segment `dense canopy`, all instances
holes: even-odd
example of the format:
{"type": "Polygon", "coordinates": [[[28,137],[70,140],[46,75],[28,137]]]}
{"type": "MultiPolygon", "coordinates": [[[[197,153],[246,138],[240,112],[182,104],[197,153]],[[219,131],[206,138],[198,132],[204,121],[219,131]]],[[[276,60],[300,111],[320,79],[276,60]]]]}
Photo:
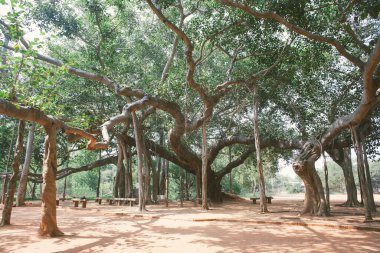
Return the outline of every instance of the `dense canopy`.
{"type": "MultiPolygon", "coordinates": [[[[144,209],[144,203],[160,194],[161,159],[167,160],[193,175],[198,197],[203,196],[203,207],[207,208],[207,195],[214,201],[222,201],[222,179],[245,162],[252,161],[258,168],[260,183],[264,181],[261,166],[261,157],[267,169],[278,166],[277,159],[291,160],[292,150],[301,150],[294,160],[294,169],[305,183],[306,199],[303,213],[326,215],[328,211],[323,187],[313,164],[325,150],[332,156],[334,152],[355,146],[358,151],[365,139],[364,153],[376,158],[378,138],[380,92],[379,65],[380,58],[379,17],[380,5],[376,0],[356,1],[275,1],[207,0],[203,1],[167,0],[126,1],[122,0],[39,0],[32,3],[12,0],[1,1],[0,38],[1,48],[0,119],[1,123],[0,136],[0,171],[9,165],[9,155],[5,155],[14,138],[11,133],[16,124],[11,118],[38,124],[40,150],[34,150],[36,159],[44,169],[28,176],[39,182],[43,181],[47,187],[43,197],[45,211],[40,228],[42,234],[59,235],[54,212],[49,213],[56,194],[55,180],[79,171],[90,170],[108,164],[117,164],[114,195],[125,196],[132,194],[131,157],[136,155],[139,187],[140,209],[144,209]],[[69,156],[68,146],[73,150],[93,150],[86,155],[88,162],[74,168],[64,165],[69,156]],[[42,149],[42,132],[48,136],[42,149]]],[[[266,188],[261,184],[262,198],[266,188]]]]}

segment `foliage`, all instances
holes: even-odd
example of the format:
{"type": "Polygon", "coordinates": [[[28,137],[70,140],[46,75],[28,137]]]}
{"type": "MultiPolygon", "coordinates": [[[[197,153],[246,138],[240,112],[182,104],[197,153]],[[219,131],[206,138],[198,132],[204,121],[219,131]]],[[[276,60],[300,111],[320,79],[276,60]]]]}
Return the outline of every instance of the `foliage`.
{"type": "MultiPolygon", "coordinates": [[[[20,105],[29,106],[64,120],[71,126],[98,133],[99,127],[110,118],[120,113],[126,102],[111,90],[96,82],[74,76],[68,71],[69,66],[107,77],[120,85],[142,90],[147,95],[177,103],[187,123],[197,119],[202,115],[204,104],[198,93],[188,85],[188,65],[186,57],[189,52],[181,39],[166,81],[161,80],[162,71],[172,50],[175,34],[166,28],[152,13],[144,1],[100,0],[51,1],[39,0],[32,3],[10,1],[10,11],[0,18],[10,26],[8,30],[1,26],[0,41],[5,46],[12,46],[14,50],[2,50],[0,72],[0,98],[20,105]],[[36,24],[42,30],[37,39],[30,39],[30,48],[25,48],[21,40],[36,24]],[[38,53],[43,53],[61,60],[64,66],[57,68],[38,60],[38,53]]],[[[260,132],[263,138],[275,140],[306,139],[320,134],[337,118],[355,110],[362,94],[362,80],[359,72],[330,45],[298,37],[273,21],[253,18],[234,8],[228,8],[213,1],[185,1],[163,0],[156,3],[167,19],[182,30],[192,42],[194,59],[198,59],[194,76],[195,81],[210,96],[215,93],[216,87],[227,80],[248,80],[257,72],[268,67],[280,58],[278,65],[262,79],[258,80],[260,132]],[[189,15],[180,26],[181,11],[189,15]]],[[[321,36],[334,38],[348,50],[362,59],[366,59],[362,49],[347,31],[349,25],[371,51],[378,37],[378,21],[380,6],[377,1],[371,0],[350,2],[273,0],[269,1],[255,1],[254,5],[248,1],[244,3],[259,11],[272,11],[305,29],[321,36]],[[341,6],[347,7],[343,16],[341,6]]],[[[230,136],[252,136],[252,94],[244,83],[231,87],[217,102],[208,125],[208,143],[210,147],[230,136]]],[[[97,154],[85,151],[69,152],[84,149],[86,142],[81,140],[68,145],[64,134],[58,133],[58,157],[60,168],[66,167],[68,156],[72,166],[80,166],[97,159],[97,154]]],[[[171,116],[158,110],[144,121],[144,137],[158,143],[160,132],[168,133],[176,124],[171,116]]],[[[253,154],[245,163],[232,171],[234,192],[245,194],[252,192],[252,180],[256,177],[255,162],[253,154]]],[[[0,116],[0,172],[4,171],[10,156],[14,120],[0,116]]],[[[70,186],[75,194],[91,195],[96,187],[97,172],[91,171],[70,176],[70,186]]],[[[266,149],[263,154],[265,177],[275,180],[279,157],[290,159],[291,154],[289,150],[266,149]]],[[[201,152],[201,137],[199,128],[183,135],[181,140],[188,149],[199,157],[201,152]]],[[[36,172],[41,170],[44,134],[40,130],[36,136],[36,142],[32,167],[36,172]]],[[[376,158],[378,143],[378,110],[374,110],[372,119],[373,129],[368,150],[372,158],[376,158]]],[[[214,172],[220,172],[229,162],[226,146],[219,154],[211,167],[214,172]]],[[[180,168],[171,164],[171,198],[177,198],[180,168]]],[[[332,167],[331,178],[332,191],[341,191],[339,168],[332,167]]],[[[106,178],[103,184],[109,194],[112,188],[114,168],[108,168],[103,170],[106,178]]],[[[237,159],[246,151],[248,145],[231,145],[232,160],[237,159]]],[[[117,126],[112,131],[112,136],[122,133],[133,134],[132,130],[117,126]]],[[[114,137],[110,144],[109,153],[116,153],[116,143],[114,137]]],[[[228,191],[228,181],[222,180],[223,191],[228,191]]],[[[289,191],[299,191],[299,186],[290,186],[289,191]]],[[[339,138],[347,138],[344,132],[339,138]]],[[[166,140],[164,146],[170,146],[166,140]]]]}

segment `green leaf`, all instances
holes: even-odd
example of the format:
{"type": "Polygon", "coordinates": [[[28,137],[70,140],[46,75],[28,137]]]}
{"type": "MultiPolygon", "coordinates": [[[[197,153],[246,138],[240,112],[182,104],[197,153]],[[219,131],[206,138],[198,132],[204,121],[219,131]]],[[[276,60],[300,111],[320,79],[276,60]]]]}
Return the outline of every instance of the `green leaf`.
{"type": "Polygon", "coordinates": [[[0,98],[7,99],[8,97],[8,93],[6,91],[0,90],[0,98]]]}

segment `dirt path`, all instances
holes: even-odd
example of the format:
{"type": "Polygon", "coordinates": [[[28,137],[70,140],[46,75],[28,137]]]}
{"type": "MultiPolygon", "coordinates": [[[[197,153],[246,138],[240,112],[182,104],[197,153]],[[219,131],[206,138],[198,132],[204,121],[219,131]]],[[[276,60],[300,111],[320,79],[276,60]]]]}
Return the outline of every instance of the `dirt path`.
{"type": "MultiPolygon", "coordinates": [[[[178,252],[182,253],[191,252],[201,253],[226,252],[380,252],[380,225],[379,221],[368,224],[363,224],[362,208],[344,208],[333,206],[333,216],[325,218],[301,218],[297,216],[297,211],[302,204],[301,200],[291,200],[284,198],[275,198],[273,204],[268,207],[272,213],[263,215],[257,213],[258,207],[247,201],[227,201],[221,205],[212,206],[212,211],[203,211],[198,207],[194,207],[191,202],[186,202],[184,208],[178,207],[178,203],[171,203],[170,207],[166,208],[162,205],[148,206],[149,211],[142,214],[138,213],[135,207],[122,207],[102,205],[91,203],[85,209],[72,207],[72,202],[66,201],[57,208],[58,224],[66,236],[56,238],[41,238],[36,233],[39,223],[40,209],[37,205],[13,209],[11,226],[0,228],[0,252],[122,252],[178,252]],[[357,230],[370,228],[379,232],[373,231],[357,230]]],[[[380,220],[379,214],[375,219],[380,220]]]]}

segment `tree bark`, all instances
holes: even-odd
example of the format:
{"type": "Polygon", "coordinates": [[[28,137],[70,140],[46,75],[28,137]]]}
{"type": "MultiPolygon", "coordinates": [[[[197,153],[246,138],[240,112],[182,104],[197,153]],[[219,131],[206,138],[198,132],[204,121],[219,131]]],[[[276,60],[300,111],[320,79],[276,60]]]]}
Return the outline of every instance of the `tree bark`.
{"type": "Polygon", "coordinates": [[[371,221],[372,219],[372,215],[369,200],[369,194],[368,185],[366,179],[366,174],[363,157],[363,148],[362,141],[360,138],[359,130],[358,128],[360,127],[351,127],[351,131],[353,139],[355,150],[357,157],[357,163],[359,178],[360,186],[361,184],[363,202],[365,211],[365,220],[367,221],[371,221]]]}
{"type": "Polygon", "coordinates": [[[134,130],[136,142],[137,158],[138,183],[139,187],[138,191],[139,195],[138,197],[139,201],[139,211],[141,212],[146,211],[144,193],[144,183],[143,172],[144,154],[143,156],[144,150],[142,132],[141,126],[135,112],[131,112],[134,130]]]}
{"type": "Polygon", "coordinates": [[[210,199],[214,202],[218,202],[221,203],[223,200],[221,183],[222,177],[220,177],[216,176],[216,173],[212,170],[210,169],[209,168],[207,177],[208,181],[207,185],[208,189],[208,195],[210,199]]]}
{"type": "Polygon", "coordinates": [[[31,196],[32,200],[35,200],[36,198],[36,184],[34,181],[33,184],[31,192],[31,196]]]}
{"type": "MultiPolygon", "coordinates": [[[[101,167],[99,167],[98,170],[98,177],[97,182],[96,193],[96,197],[98,198],[100,197],[100,193],[101,177],[101,167]]],[[[99,152],[99,159],[101,159],[101,149],[99,152]]],[[[65,186],[66,184],[66,176],[65,178],[65,186]]]]}
{"type": "Polygon", "coordinates": [[[328,178],[328,169],[326,159],[324,152],[323,153],[324,165],[325,181],[326,197],[326,203],[327,213],[330,214],[330,194],[328,180],[329,176],[328,178]]]}
{"type": "Polygon", "coordinates": [[[315,161],[320,157],[321,153],[321,144],[316,140],[314,141],[309,141],[305,143],[300,153],[296,158],[293,164],[293,168],[296,174],[303,180],[305,187],[305,198],[303,210],[301,211],[301,215],[305,215],[307,214],[311,215],[326,216],[328,215],[325,196],[323,187],[320,179],[316,171],[315,166],[315,161]]]}
{"type": "Polygon", "coordinates": [[[120,183],[121,178],[122,180],[121,174],[122,176],[123,158],[123,154],[120,142],[121,141],[119,137],[117,137],[117,150],[118,154],[117,169],[114,182],[113,195],[114,198],[118,198],[119,197],[120,183]]]}
{"type": "Polygon", "coordinates": [[[196,207],[199,203],[200,205],[200,199],[202,195],[202,175],[201,170],[197,169],[199,170],[196,170],[196,198],[195,205],[196,207]]]}
{"type": "Polygon", "coordinates": [[[25,204],[25,196],[27,187],[28,177],[30,165],[32,159],[33,151],[33,146],[35,127],[35,123],[33,122],[30,127],[28,137],[27,145],[26,150],[25,159],[22,172],[20,179],[19,185],[16,202],[16,206],[24,206],[25,204]]]}
{"type": "Polygon", "coordinates": [[[64,180],[64,186],[63,190],[62,199],[63,201],[66,200],[66,196],[67,184],[67,177],[65,177],[64,180]]]}
{"type": "MultiPolygon", "coordinates": [[[[233,193],[232,184],[232,172],[230,172],[229,175],[229,193],[231,194],[233,193]]],[[[229,147],[229,163],[231,163],[231,158],[232,160],[231,153],[231,147],[229,147]]]]}
{"type": "Polygon", "coordinates": [[[3,183],[2,194],[0,204],[4,204],[5,202],[7,190],[7,188],[9,180],[8,174],[6,174],[3,179],[3,183]]]}
{"type": "MultiPolygon", "coordinates": [[[[158,156],[158,166],[159,173],[158,177],[159,183],[158,188],[158,194],[163,195],[165,195],[165,175],[164,160],[160,157],[162,156],[158,156]]],[[[164,142],[164,134],[162,130],[159,133],[160,138],[159,140],[160,146],[162,146],[163,148],[164,142]]]]}
{"type": "Polygon", "coordinates": [[[63,235],[63,232],[60,231],[57,225],[56,210],[56,183],[57,163],[57,159],[56,150],[57,152],[56,128],[53,126],[49,127],[45,125],[46,136],[44,145],[45,147],[43,161],[43,172],[42,195],[42,214],[40,223],[39,234],[43,236],[47,235],[52,237],[59,236],[63,235]]]}
{"type": "Polygon", "coordinates": [[[255,82],[252,84],[253,100],[253,124],[255,141],[256,155],[257,165],[259,178],[260,196],[260,210],[263,214],[264,213],[268,212],[267,205],[265,187],[265,183],[262,165],[261,158],[261,147],[259,131],[258,112],[258,106],[257,85],[255,82]]]}
{"type": "Polygon", "coordinates": [[[25,124],[25,121],[20,120],[19,122],[18,131],[17,141],[16,141],[13,161],[12,166],[12,175],[9,181],[8,186],[7,192],[4,204],[4,208],[2,214],[2,219],[0,225],[0,226],[9,225],[10,225],[12,209],[13,207],[13,202],[14,196],[16,189],[16,185],[19,171],[20,161],[20,157],[22,156],[23,150],[23,144],[25,124]]]}
{"type": "Polygon", "coordinates": [[[364,139],[365,138],[363,133],[364,132],[360,131],[360,139],[364,141],[362,141],[363,151],[364,165],[366,177],[366,181],[368,185],[368,195],[369,207],[371,211],[372,212],[376,212],[376,205],[374,200],[373,189],[370,171],[369,169],[369,165],[367,156],[366,147],[364,139]]]}
{"type": "Polygon", "coordinates": [[[153,174],[152,186],[153,192],[152,190],[152,195],[154,203],[158,203],[158,199],[157,195],[159,194],[159,177],[161,169],[161,165],[160,162],[161,162],[159,157],[156,157],[156,167],[152,167],[152,176],[153,174]]]}
{"type": "Polygon", "coordinates": [[[180,190],[179,188],[180,192],[180,206],[183,207],[184,195],[184,170],[181,168],[179,168],[180,172],[180,188],[179,186],[180,190]]]}
{"type": "Polygon", "coordinates": [[[151,187],[150,187],[152,164],[151,157],[149,151],[143,143],[144,158],[145,164],[143,172],[144,183],[144,187],[145,199],[146,204],[152,204],[151,191],[151,187]]]}
{"type": "Polygon", "coordinates": [[[162,162],[161,176],[160,181],[160,194],[165,195],[166,189],[165,191],[166,179],[166,166],[165,168],[166,164],[165,160],[163,157],[162,162]]]}
{"type": "Polygon", "coordinates": [[[124,173],[125,189],[125,197],[131,197],[132,195],[133,188],[132,183],[132,176],[131,161],[130,147],[125,144],[124,140],[120,143],[122,144],[121,146],[123,154],[124,159],[125,175],[124,173]]]}
{"type": "Polygon", "coordinates": [[[208,183],[207,176],[209,167],[208,166],[208,156],[207,137],[207,122],[203,122],[205,123],[202,126],[202,208],[203,210],[207,210],[209,209],[208,202],[208,194],[207,181],[208,183]]]}
{"type": "Polygon", "coordinates": [[[185,200],[188,201],[190,200],[190,181],[188,173],[185,171],[184,170],[185,176],[185,200]]]}
{"type": "Polygon", "coordinates": [[[124,146],[124,141],[122,137],[120,136],[117,137],[118,149],[118,158],[117,169],[117,173],[115,181],[115,185],[116,185],[115,189],[118,197],[122,198],[125,197],[125,182],[125,166],[124,162],[125,158],[124,146]]]}
{"type": "Polygon", "coordinates": [[[165,204],[167,208],[169,205],[169,165],[170,165],[168,160],[163,160],[166,161],[165,172],[165,204]]]}
{"type": "Polygon", "coordinates": [[[344,177],[345,179],[345,184],[347,197],[347,201],[343,204],[343,206],[352,207],[356,207],[360,206],[360,204],[357,198],[357,190],[353,174],[350,148],[336,148],[338,149],[331,150],[327,150],[327,151],[332,159],[342,168],[344,177]]]}

